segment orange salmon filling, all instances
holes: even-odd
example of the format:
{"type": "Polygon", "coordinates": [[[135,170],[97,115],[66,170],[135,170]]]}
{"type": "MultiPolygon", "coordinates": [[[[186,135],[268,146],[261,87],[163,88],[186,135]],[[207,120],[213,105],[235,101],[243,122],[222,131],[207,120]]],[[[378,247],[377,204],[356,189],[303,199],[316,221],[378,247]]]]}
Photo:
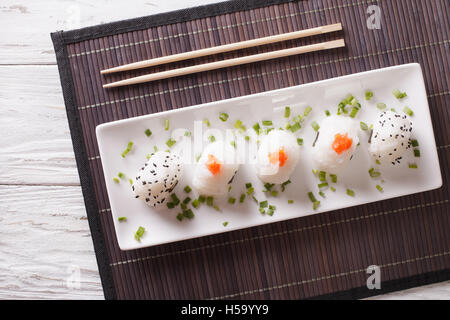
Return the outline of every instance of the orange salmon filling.
{"type": "Polygon", "coordinates": [[[208,155],[208,159],[206,163],[206,166],[210,172],[214,175],[216,175],[220,172],[222,164],[216,157],[210,154],[208,155]]]}
{"type": "Polygon", "coordinates": [[[280,167],[283,167],[288,158],[284,150],[284,147],[281,147],[278,152],[269,153],[268,155],[270,163],[275,164],[278,162],[280,167]]]}
{"type": "Polygon", "coordinates": [[[335,138],[332,144],[332,149],[338,154],[340,154],[345,151],[351,148],[353,140],[351,139],[353,138],[349,138],[347,133],[344,134],[346,135],[342,135],[338,133],[338,134],[335,135],[335,138]]]}

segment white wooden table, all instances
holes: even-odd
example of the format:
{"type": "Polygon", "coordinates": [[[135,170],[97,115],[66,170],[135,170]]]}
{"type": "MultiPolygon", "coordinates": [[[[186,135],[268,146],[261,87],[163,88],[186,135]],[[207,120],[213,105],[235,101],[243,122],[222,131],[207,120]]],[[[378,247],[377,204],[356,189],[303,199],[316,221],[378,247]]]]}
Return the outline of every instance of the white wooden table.
{"type": "MultiPolygon", "coordinates": [[[[0,5],[0,299],[104,299],[94,253],[72,147],[50,32],[78,28],[128,18],[153,14],[193,6],[216,2],[218,0],[167,0],[163,1],[145,0],[132,0],[124,2],[107,0],[1,0],[0,5]]],[[[447,282],[376,297],[393,299],[400,298],[450,298],[450,283],[447,282]]]]}

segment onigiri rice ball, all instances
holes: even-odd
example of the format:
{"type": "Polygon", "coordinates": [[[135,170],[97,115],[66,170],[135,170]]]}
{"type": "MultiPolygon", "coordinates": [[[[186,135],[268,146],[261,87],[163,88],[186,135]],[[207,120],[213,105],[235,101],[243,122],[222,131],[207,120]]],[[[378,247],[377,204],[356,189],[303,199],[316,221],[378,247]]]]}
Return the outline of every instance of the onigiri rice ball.
{"type": "Polygon", "coordinates": [[[312,151],[312,158],[316,169],[330,173],[337,173],[344,168],[351,158],[359,142],[358,131],[359,125],[357,121],[349,117],[334,115],[327,117],[321,122],[317,140],[312,151]]]}
{"type": "Polygon", "coordinates": [[[370,145],[368,150],[371,156],[382,163],[390,163],[394,165],[400,162],[404,153],[410,146],[410,141],[412,129],[412,122],[408,119],[406,115],[401,115],[391,111],[385,111],[380,113],[373,126],[373,130],[370,145]]]}
{"type": "Polygon", "coordinates": [[[292,133],[281,130],[273,130],[260,139],[260,143],[257,155],[257,162],[256,169],[259,179],[265,183],[281,184],[289,179],[297,164],[300,156],[299,146],[295,137],[292,133]]]}
{"type": "Polygon", "coordinates": [[[234,147],[221,141],[217,141],[207,145],[203,151],[201,156],[199,159],[194,172],[193,187],[202,195],[208,195],[212,196],[217,195],[222,195],[227,193],[229,184],[231,184],[234,177],[239,167],[239,165],[236,159],[236,151],[234,147]]]}
{"type": "Polygon", "coordinates": [[[181,159],[178,155],[162,151],[155,152],[138,172],[135,178],[133,185],[131,186],[136,198],[143,200],[148,205],[152,207],[158,207],[163,204],[175,187],[181,177],[183,168],[181,159]]]}

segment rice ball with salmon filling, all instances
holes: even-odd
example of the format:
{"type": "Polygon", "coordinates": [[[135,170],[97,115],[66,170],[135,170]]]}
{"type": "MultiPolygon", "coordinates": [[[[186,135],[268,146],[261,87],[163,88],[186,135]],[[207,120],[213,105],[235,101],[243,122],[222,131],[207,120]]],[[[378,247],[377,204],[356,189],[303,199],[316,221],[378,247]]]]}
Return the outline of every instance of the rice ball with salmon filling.
{"type": "Polygon", "coordinates": [[[216,141],[206,146],[199,159],[195,169],[193,181],[193,187],[202,195],[214,196],[215,195],[222,195],[227,193],[229,184],[231,184],[234,177],[239,167],[236,157],[236,151],[234,147],[221,141],[216,141]]]}
{"type": "Polygon", "coordinates": [[[281,130],[273,130],[261,138],[257,156],[257,164],[256,168],[259,179],[265,183],[281,184],[285,182],[289,179],[297,164],[300,156],[299,146],[294,135],[289,132],[281,130]]]}
{"type": "Polygon", "coordinates": [[[404,153],[410,146],[410,142],[412,127],[412,122],[408,119],[406,115],[401,115],[391,111],[387,111],[380,113],[374,124],[369,148],[369,152],[374,159],[379,161],[382,163],[390,163],[394,165],[400,162],[404,153]]]}
{"type": "Polygon", "coordinates": [[[158,207],[164,203],[177,184],[182,174],[182,161],[178,155],[169,153],[164,151],[159,151],[153,154],[152,154],[150,158],[138,172],[131,187],[135,194],[135,198],[141,199],[148,205],[155,208],[158,207]]]}
{"type": "Polygon", "coordinates": [[[318,133],[318,136],[312,151],[312,156],[314,163],[316,169],[330,173],[337,173],[344,168],[351,158],[359,142],[358,131],[359,124],[356,121],[349,117],[333,115],[325,118],[321,123],[318,133]]]}

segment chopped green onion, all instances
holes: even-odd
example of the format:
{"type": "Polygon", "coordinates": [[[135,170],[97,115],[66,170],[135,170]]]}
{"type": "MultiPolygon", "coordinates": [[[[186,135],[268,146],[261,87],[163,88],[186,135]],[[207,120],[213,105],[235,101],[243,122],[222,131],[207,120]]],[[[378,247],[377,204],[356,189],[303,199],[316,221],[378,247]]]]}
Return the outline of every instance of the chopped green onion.
{"type": "Polygon", "coordinates": [[[171,139],[167,140],[166,145],[170,148],[174,145],[176,144],[176,140],[172,139],[174,138],[169,138],[171,139]]]}
{"type": "Polygon", "coordinates": [[[166,205],[168,209],[172,209],[175,208],[175,204],[172,202],[167,202],[166,205]]]}
{"type": "Polygon", "coordinates": [[[252,195],[254,193],[254,189],[255,188],[251,187],[247,189],[247,193],[248,195],[252,195]]]}
{"type": "Polygon", "coordinates": [[[413,152],[414,152],[414,156],[416,157],[420,157],[420,150],[418,149],[414,149],[413,152]]]}
{"type": "Polygon", "coordinates": [[[114,177],[113,180],[114,182],[119,183],[120,183],[120,180],[116,177],[114,177]]]}
{"type": "Polygon", "coordinates": [[[180,202],[180,201],[176,194],[174,193],[172,193],[171,196],[173,202],[176,207],[180,202]]]}
{"type": "Polygon", "coordinates": [[[152,131],[150,129],[146,129],[145,132],[146,136],[149,137],[152,135],[152,131]]]}
{"type": "Polygon", "coordinates": [[[228,203],[233,204],[235,203],[236,199],[237,198],[231,197],[228,198],[228,203]]]}
{"type": "Polygon", "coordinates": [[[328,183],[327,182],[323,182],[323,183],[318,184],[318,188],[320,189],[323,188],[328,187],[328,183]]]}
{"type": "Polygon", "coordinates": [[[355,117],[359,110],[359,108],[355,107],[353,107],[349,115],[351,118],[355,118],[355,117]]]}
{"type": "Polygon", "coordinates": [[[236,143],[233,139],[231,142],[230,140],[230,145],[234,147],[235,149],[236,147],[236,143]]]}
{"type": "Polygon", "coordinates": [[[337,183],[337,175],[333,174],[330,174],[331,181],[334,183],[337,183]]]}
{"type": "Polygon", "coordinates": [[[245,199],[246,195],[244,193],[242,194],[241,195],[239,201],[241,203],[243,203],[245,199]]]}
{"type": "Polygon", "coordinates": [[[395,112],[397,111],[393,108],[389,109],[393,112],[395,112]]]}
{"type": "Polygon", "coordinates": [[[330,116],[331,114],[329,110],[325,110],[325,112],[326,116],[330,116]]]}
{"type": "Polygon", "coordinates": [[[165,123],[164,127],[165,131],[168,131],[170,127],[170,124],[168,119],[165,119],[165,123]]]}
{"type": "Polygon", "coordinates": [[[354,107],[356,107],[358,105],[358,101],[354,96],[349,102],[350,105],[354,107]]]}
{"type": "Polygon", "coordinates": [[[369,127],[368,126],[366,123],[362,122],[360,122],[360,128],[365,131],[367,131],[369,127]]]}
{"type": "Polygon", "coordinates": [[[245,132],[245,128],[246,129],[241,120],[236,120],[234,124],[234,128],[237,129],[244,130],[245,132]]]}
{"type": "Polygon", "coordinates": [[[380,102],[376,104],[376,107],[381,110],[385,109],[386,108],[386,104],[381,102],[380,102]]]}
{"type": "Polygon", "coordinates": [[[331,191],[333,192],[337,191],[335,190],[337,189],[332,186],[330,186],[331,191]]]}
{"type": "Polygon", "coordinates": [[[211,143],[216,141],[215,137],[216,136],[212,135],[208,137],[209,142],[211,142],[211,143]]]}
{"type": "Polygon", "coordinates": [[[291,110],[289,106],[287,106],[285,107],[284,116],[285,118],[289,118],[291,113],[291,110]]]}
{"type": "Polygon", "coordinates": [[[232,188],[232,186],[230,184],[228,187],[228,192],[230,192],[232,188]]]}
{"type": "Polygon", "coordinates": [[[189,131],[185,131],[184,136],[189,137],[193,134],[189,131]]]}
{"type": "Polygon", "coordinates": [[[181,213],[180,213],[175,217],[180,221],[182,221],[184,219],[184,215],[181,213]]]}
{"type": "Polygon", "coordinates": [[[147,154],[146,157],[147,161],[148,160],[151,158],[152,154],[147,154]]]}
{"type": "Polygon", "coordinates": [[[253,125],[253,128],[258,135],[260,134],[260,127],[259,123],[255,123],[257,124],[253,125]]]}
{"type": "Polygon", "coordinates": [[[318,131],[320,127],[317,123],[318,122],[313,121],[311,125],[314,130],[317,131],[318,131]]]}
{"type": "Polygon", "coordinates": [[[354,197],[355,193],[353,190],[349,189],[347,189],[346,192],[347,195],[354,197]]]}
{"type": "Polygon", "coordinates": [[[251,183],[246,183],[246,185],[245,185],[247,189],[253,186],[252,185],[251,183]]]}
{"type": "Polygon", "coordinates": [[[411,144],[414,148],[415,147],[419,146],[418,140],[414,139],[415,140],[411,140],[411,144]]]}
{"type": "Polygon", "coordinates": [[[274,190],[273,190],[269,193],[271,193],[271,196],[276,197],[278,196],[278,191],[274,190]]]}
{"type": "Polygon", "coordinates": [[[130,177],[128,180],[131,186],[132,184],[133,186],[133,181],[130,177]]]}
{"type": "Polygon", "coordinates": [[[407,166],[410,168],[414,168],[414,169],[418,168],[417,164],[413,163],[411,163],[407,166]]]}
{"type": "Polygon", "coordinates": [[[401,99],[407,96],[406,92],[401,92],[400,90],[396,89],[394,90],[392,91],[394,92],[392,92],[394,96],[398,99],[401,99]]]}
{"type": "Polygon", "coordinates": [[[142,237],[145,232],[145,228],[141,226],[140,226],[136,232],[135,235],[135,239],[140,242],[141,237],[142,237]]]}
{"type": "Polygon", "coordinates": [[[383,190],[383,188],[379,185],[377,183],[376,187],[381,193],[383,190]]]}
{"type": "Polygon", "coordinates": [[[312,203],[313,201],[313,203],[317,201],[317,200],[312,192],[308,192],[308,196],[311,201],[312,203]]]}
{"type": "Polygon", "coordinates": [[[299,122],[296,122],[292,125],[290,125],[289,130],[294,133],[295,132],[299,130],[300,128],[301,130],[301,126],[299,122]]]}
{"type": "Polygon", "coordinates": [[[198,199],[194,199],[192,202],[192,206],[197,209],[199,207],[200,203],[198,199]]]}
{"type": "Polygon", "coordinates": [[[265,128],[264,132],[265,132],[266,135],[271,131],[275,129],[273,128],[265,128]]]}
{"type": "Polygon", "coordinates": [[[131,141],[129,142],[128,143],[127,148],[122,152],[121,156],[124,158],[125,158],[127,154],[131,151],[133,144],[133,142],[131,141]]]}
{"type": "Polygon", "coordinates": [[[268,201],[266,200],[264,201],[259,202],[259,206],[260,208],[264,208],[268,207],[268,201]]]}
{"type": "Polygon", "coordinates": [[[373,92],[369,90],[368,89],[365,93],[365,98],[367,101],[371,100],[371,99],[373,96],[373,92]]]}
{"type": "Polygon", "coordinates": [[[319,174],[319,180],[323,182],[324,181],[326,181],[326,172],[324,171],[320,171],[319,174]]]}
{"type": "Polygon", "coordinates": [[[320,201],[316,201],[314,202],[313,203],[313,209],[315,210],[319,207],[320,203],[320,201]]]}
{"type": "Polygon", "coordinates": [[[118,221],[120,222],[127,221],[127,218],[124,216],[120,216],[122,217],[118,217],[118,221]]]}
{"type": "Polygon", "coordinates": [[[124,173],[120,172],[119,171],[118,176],[119,178],[124,179],[126,177],[124,173]]]}
{"type": "Polygon", "coordinates": [[[375,178],[379,177],[382,174],[379,172],[375,171],[375,169],[373,168],[371,168],[368,170],[370,177],[375,178]]]}
{"type": "Polygon", "coordinates": [[[381,165],[381,162],[377,159],[374,161],[379,165],[381,165]]]}
{"type": "Polygon", "coordinates": [[[273,124],[271,120],[263,120],[262,123],[264,126],[272,126],[273,124]]]}
{"type": "Polygon", "coordinates": [[[200,203],[205,203],[206,199],[206,197],[202,195],[200,195],[198,199],[200,203]]]}
{"type": "Polygon", "coordinates": [[[199,154],[197,154],[195,158],[196,162],[198,162],[201,157],[201,153],[199,154]]]}
{"type": "Polygon", "coordinates": [[[158,150],[158,148],[155,144],[154,148],[154,152],[157,152],[158,150]]]}
{"type": "Polygon", "coordinates": [[[207,127],[210,127],[210,121],[208,119],[204,119],[203,122],[207,127]]]}
{"type": "Polygon", "coordinates": [[[206,204],[209,206],[213,206],[214,204],[213,205],[214,198],[211,196],[207,196],[206,200],[206,204]]]}
{"type": "Polygon", "coordinates": [[[183,201],[184,204],[188,204],[191,200],[191,198],[190,197],[186,197],[183,201]]]}
{"type": "Polygon", "coordinates": [[[227,113],[220,113],[219,119],[224,122],[228,120],[229,116],[227,113]]]}
{"type": "Polygon", "coordinates": [[[274,212],[274,210],[269,208],[266,213],[270,216],[273,216],[274,212]]]}
{"type": "Polygon", "coordinates": [[[266,190],[263,191],[265,192],[269,192],[274,185],[274,184],[269,183],[265,183],[264,186],[266,189],[266,190]]]}
{"type": "Polygon", "coordinates": [[[302,146],[303,144],[303,139],[301,138],[297,138],[297,142],[299,146],[302,146]]]}
{"type": "Polygon", "coordinates": [[[246,135],[248,136],[245,136],[245,140],[248,141],[250,140],[250,136],[246,135]]]}
{"type": "Polygon", "coordinates": [[[302,114],[306,117],[312,110],[313,109],[309,106],[308,105],[305,109],[304,114],[302,114]]]}
{"type": "Polygon", "coordinates": [[[195,216],[192,210],[193,209],[188,209],[183,211],[183,216],[189,219],[191,219],[195,216]]]}
{"type": "Polygon", "coordinates": [[[285,190],[286,185],[290,184],[292,182],[289,180],[286,181],[281,184],[281,191],[284,192],[285,190]]]}
{"type": "Polygon", "coordinates": [[[288,200],[288,204],[293,204],[294,202],[294,200],[288,200]]]}
{"type": "Polygon", "coordinates": [[[403,110],[404,113],[410,116],[413,116],[414,113],[409,107],[405,106],[403,110]]]}
{"type": "Polygon", "coordinates": [[[265,214],[265,209],[260,207],[259,209],[258,207],[258,209],[261,214],[265,214]]]}
{"type": "Polygon", "coordinates": [[[324,198],[325,198],[325,194],[321,191],[317,192],[319,193],[319,195],[323,197],[324,198]]]}
{"type": "Polygon", "coordinates": [[[221,224],[225,227],[228,225],[228,221],[226,221],[221,224]]]}
{"type": "Polygon", "coordinates": [[[192,190],[190,186],[188,185],[186,185],[184,189],[184,190],[186,193],[190,193],[192,190]]]}

